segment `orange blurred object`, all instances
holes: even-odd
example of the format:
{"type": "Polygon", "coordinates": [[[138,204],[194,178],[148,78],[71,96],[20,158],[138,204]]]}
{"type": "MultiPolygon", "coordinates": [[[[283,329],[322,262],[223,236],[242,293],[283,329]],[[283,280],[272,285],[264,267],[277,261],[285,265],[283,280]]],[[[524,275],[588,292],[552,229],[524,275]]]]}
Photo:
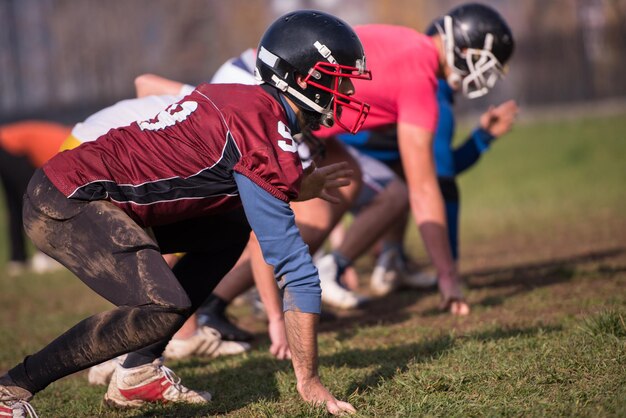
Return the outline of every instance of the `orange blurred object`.
{"type": "Polygon", "coordinates": [[[27,120],[8,124],[0,126],[0,146],[8,152],[15,155],[26,156],[35,167],[40,167],[49,159],[57,153],[62,143],[70,135],[72,127],[54,122],[34,120],[27,120]]]}

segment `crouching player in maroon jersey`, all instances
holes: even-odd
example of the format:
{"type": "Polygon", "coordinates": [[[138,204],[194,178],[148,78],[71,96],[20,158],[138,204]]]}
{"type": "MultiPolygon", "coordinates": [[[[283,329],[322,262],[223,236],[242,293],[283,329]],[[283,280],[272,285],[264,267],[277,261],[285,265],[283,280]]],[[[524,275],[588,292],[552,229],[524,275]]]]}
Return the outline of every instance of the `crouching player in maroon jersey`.
{"type": "Polygon", "coordinates": [[[317,370],[317,323],[320,310],[319,277],[297,228],[289,202],[298,198],[303,171],[293,136],[302,129],[338,124],[353,132],[359,129],[370,107],[350,97],[354,92],[351,78],[369,78],[362,46],[355,32],[339,19],[321,12],[301,11],[283,16],[267,29],[258,47],[257,74],[265,83],[259,86],[201,84],[194,92],[160,112],[155,118],[112,130],[95,141],[57,155],[32,177],[25,199],[24,222],[27,232],[39,248],[69,268],[87,285],[118,307],[83,320],[0,378],[0,416],[21,416],[31,411],[30,398],[56,380],[124,353],[130,353],[114,374],[105,397],[107,404],[120,407],[138,406],[150,402],[209,402],[211,394],[186,388],[159,359],[168,340],[208,295],[239,257],[253,228],[267,262],[274,266],[283,297],[286,324],[298,390],[304,401],[324,405],[330,413],[354,412],[353,405],[337,400],[321,383],[317,370]],[[186,252],[172,271],[160,253],[186,252]],[[359,114],[352,126],[344,126],[340,116],[342,108],[359,114]]]}

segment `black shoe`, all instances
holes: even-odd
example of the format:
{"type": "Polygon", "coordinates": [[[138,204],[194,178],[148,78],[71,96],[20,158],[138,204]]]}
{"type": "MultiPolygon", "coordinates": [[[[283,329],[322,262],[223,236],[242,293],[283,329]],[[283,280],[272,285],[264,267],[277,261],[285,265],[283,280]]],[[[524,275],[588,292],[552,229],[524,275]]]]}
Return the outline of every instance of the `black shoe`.
{"type": "Polygon", "coordinates": [[[216,330],[220,333],[223,340],[228,341],[249,341],[253,339],[253,334],[241,329],[228,320],[228,318],[223,314],[202,312],[198,314],[198,324],[201,326],[207,326],[216,330]]]}
{"type": "Polygon", "coordinates": [[[226,315],[226,310],[229,302],[212,293],[197,310],[198,324],[201,326],[205,325],[216,330],[221,334],[222,340],[231,341],[249,341],[253,339],[252,334],[239,328],[230,321],[226,315]]]}

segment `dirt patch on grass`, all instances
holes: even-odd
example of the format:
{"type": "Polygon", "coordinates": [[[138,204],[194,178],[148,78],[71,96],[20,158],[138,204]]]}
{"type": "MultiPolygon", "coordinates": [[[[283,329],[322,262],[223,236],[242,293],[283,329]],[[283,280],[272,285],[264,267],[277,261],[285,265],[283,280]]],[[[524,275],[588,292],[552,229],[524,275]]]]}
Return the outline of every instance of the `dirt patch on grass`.
{"type": "MultiPolygon", "coordinates": [[[[321,332],[346,332],[357,328],[383,324],[391,326],[412,327],[426,327],[436,331],[447,332],[453,330],[458,336],[491,325],[506,329],[545,326],[562,322],[563,318],[577,319],[616,304],[626,307],[626,232],[623,239],[617,233],[609,237],[573,237],[566,234],[550,239],[533,238],[534,246],[525,240],[517,242],[505,237],[490,239],[488,245],[474,245],[465,252],[460,266],[467,285],[467,297],[473,310],[469,317],[457,318],[438,310],[439,296],[436,291],[418,291],[410,289],[401,289],[385,297],[374,299],[364,308],[352,311],[341,311],[325,307],[320,327],[321,332]]],[[[250,314],[250,307],[239,307],[233,310],[239,325],[258,334],[258,343],[267,343],[265,322],[250,314]]],[[[361,286],[366,292],[372,267],[372,258],[359,260],[356,266],[361,278],[361,286]]]]}
{"type": "Polygon", "coordinates": [[[549,324],[564,317],[580,317],[603,309],[617,298],[624,302],[623,290],[626,283],[626,247],[615,247],[592,251],[574,252],[567,256],[529,261],[508,266],[477,266],[466,273],[465,277],[468,285],[467,296],[474,312],[467,318],[455,318],[438,310],[439,297],[436,291],[424,292],[412,290],[401,290],[393,294],[370,303],[366,308],[353,312],[332,311],[338,316],[338,320],[322,323],[321,331],[338,331],[349,327],[384,323],[389,324],[404,323],[408,326],[417,325],[443,329],[453,329],[460,333],[467,332],[486,324],[496,323],[502,327],[543,324],[549,324]]]}

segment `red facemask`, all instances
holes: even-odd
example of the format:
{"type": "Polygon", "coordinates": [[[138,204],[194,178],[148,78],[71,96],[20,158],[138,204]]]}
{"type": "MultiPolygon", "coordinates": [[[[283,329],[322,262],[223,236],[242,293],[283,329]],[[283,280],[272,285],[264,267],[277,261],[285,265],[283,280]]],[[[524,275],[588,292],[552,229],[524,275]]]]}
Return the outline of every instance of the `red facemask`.
{"type": "Polygon", "coordinates": [[[339,89],[342,78],[371,80],[372,76],[370,70],[360,70],[356,67],[334,64],[327,62],[318,62],[303,81],[319,89],[333,94],[333,119],[337,124],[350,133],[355,134],[362,126],[370,110],[370,105],[360,101],[340,92],[339,89]],[[332,88],[324,86],[315,81],[313,76],[316,72],[332,76],[333,78],[332,88]],[[341,115],[345,108],[358,113],[351,127],[346,125],[341,121],[341,115]]]}

